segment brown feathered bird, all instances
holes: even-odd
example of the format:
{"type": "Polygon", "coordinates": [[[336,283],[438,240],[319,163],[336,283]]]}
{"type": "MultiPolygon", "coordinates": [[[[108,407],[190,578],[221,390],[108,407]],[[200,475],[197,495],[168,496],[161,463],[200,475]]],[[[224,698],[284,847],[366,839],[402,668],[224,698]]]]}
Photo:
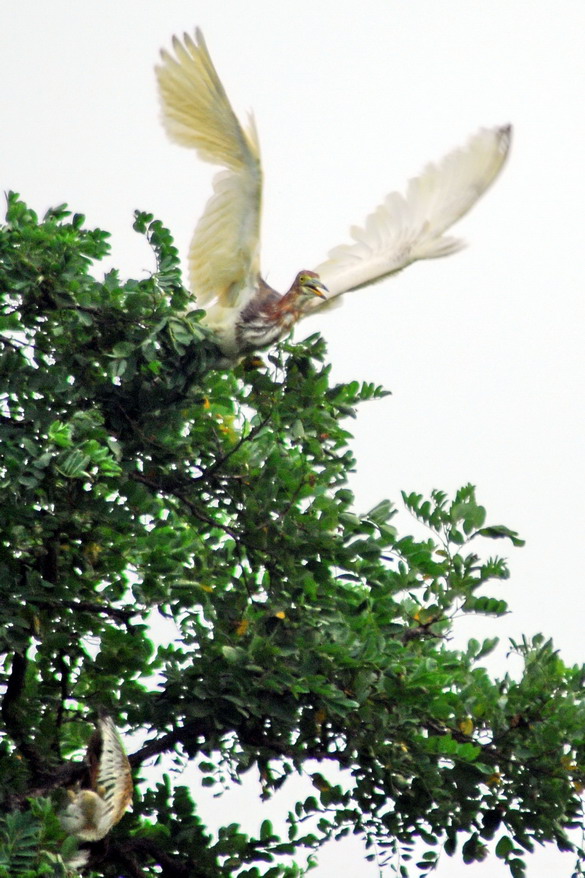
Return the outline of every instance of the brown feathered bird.
{"type": "Polygon", "coordinates": [[[93,842],[104,838],[123,815],[132,802],[133,787],[129,762],[119,733],[111,718],[105,714],[99,717],[96,731],[91,737],[87,747],[86,760],[88,765],[89,787],[67,792],[71,800],[60,816],[61,823],[65,831],[82,841],[93,842]]]}
{"type": "Polygon", "coordinates": [[[183,41],[173,38],[174,56],[163,50],[157,73],[165,128],[172,141],[196,149],[201,159],[225,168],[214,177],[212,195],[196,227],[188,256],[190,285],[198,306],[206,310],[206,322],[217,334],[218,343],[225,356],[232,359],[272,344],[289,331],[298,319],[338,295],[379,281],[418,260],[445,256],[460,249],[464,243],[443,233],[468,211],[499,174],[510,146],[511,126],[479,130],[464,147],[449,153],[438,165],[429,164],[419,176],[410,180],[405,196],[394,192],[367,218],[364,227],[350,229],[354,243],[335,248],[316,269],[299,271],[290,289],[282,296],[261,279],[259,247],[262,177],[258,140],[253,116],[245,127],[239,123],[211,60],[201,32],[197,28],[194,40],[185,33],[183,41]]]}

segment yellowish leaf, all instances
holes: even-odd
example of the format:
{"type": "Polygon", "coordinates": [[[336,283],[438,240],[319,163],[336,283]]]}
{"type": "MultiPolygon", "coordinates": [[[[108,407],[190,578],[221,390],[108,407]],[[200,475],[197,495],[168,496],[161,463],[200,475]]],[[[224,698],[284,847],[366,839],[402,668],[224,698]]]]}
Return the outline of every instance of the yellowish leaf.
{"type": "Polygon", "coordinates": [[[468,717],[463,720],[459,722],[459,730],[464,734],[468,736],[472,735],[474,728],[474,724],[471,718],[468,717]]]}
{"type": "Polygon", "coordinates": [[[85,546],[83,551],[84,555],[87,560],[92,566],[96,564],[102,551],[102,547],[98,544],[94,542],[90,542],[85,546]]]}
{"type": "Polygon", "coordinates": [[[247,633],[249,626],[249,620],[243,619],[237,624],[236,631],[236,635],[241,637],[247,633]]]}

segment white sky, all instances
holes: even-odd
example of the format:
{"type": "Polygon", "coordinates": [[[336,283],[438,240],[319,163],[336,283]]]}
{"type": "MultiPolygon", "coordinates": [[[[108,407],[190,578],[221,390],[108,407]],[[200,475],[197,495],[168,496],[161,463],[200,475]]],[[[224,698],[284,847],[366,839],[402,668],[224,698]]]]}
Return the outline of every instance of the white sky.
{"type": "MultiPolygon", "coordinates": [[[[255,109],[265,170],[263,270],[274,287],[285,290],[298,270],[316,265],[387,194],[484,125],[514,123],[513,153],[501,179],[457,229],[470,242],[467,250],[448,259],[416,265],[380,286],[348,296],[343,307],[297,327],[298,339],[319,327],[327,339],[335,378],[373,380],[393,390],[393,397],[363,407],[354,427],[359,470],[353,486],[362,510],[386,496],[398,500],[399,490],[455,489],[467,481],[475,483],[492,523],[506,523],[529,541],[522,551],[498,544],[488,547],[511,555],[512,578],[501,590],[514,612],[503,621],[468,624],[464,634],[551,634],[567,662],[582,662],[583,573],[579,562],[585,526],[582,391],[585,380],[583,268],[585,246],[583,230],[585,127],[585,5],[582,0],[490,0],[489,4],[460,0],[312,0],[250,0],[238,3],[225,0],[104,0],[100,2],[3,0],[0,10],[0,187],[18,191],[38,213],[63,201],[112,234],[112,262],[130,277],[154,267],[148,249],[131,228],[134,208],[148,209],[170,226],[183,253],[210,191],[211,168],[167,141],[159,123],[153,65],[172,34],[200,26],[237,112],[255,109]]],[[[378,870],[363,863],[359,845],[332,846],[323,856],[315,878],[376,876],[378,870]]],[[[529,860],[528,878],[570,875],[572,859],[553,852],[529,860]]],[[[461,867],[445,858],[437,875],[500,878],[508,871],[494,858],[482,866],[461,867]]],[[[257,825],[249,798],[238,805],[228,819],[257,825]]],[[[220,805],[224,816],[231,806],[226,798],[220,805]]]]}

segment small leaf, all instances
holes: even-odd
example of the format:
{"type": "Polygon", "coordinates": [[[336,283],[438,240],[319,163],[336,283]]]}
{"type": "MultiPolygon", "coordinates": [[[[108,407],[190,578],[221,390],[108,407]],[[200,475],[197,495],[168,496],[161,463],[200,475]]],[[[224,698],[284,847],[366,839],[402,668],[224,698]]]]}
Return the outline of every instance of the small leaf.
{"type": "Polygon", "coordinates": [[[495,851],[496,856],[501,859],[506,859],[509,855],[515,848],[514,843],[510,837],[506,835],[501,837],[496,846],[495,851]]]}
{"type": "Polygon", "coordinates": [[[477,530],[474,536],[478,535],[493,539],[506,538],[510,539],[514,546],[521,547],[525,545],[525,541],[518,537],[517,532],[513,531],[505,526],[501,525],[492,525],[477,530]]]}
{"type": "Polygon", "coordinates": [[[463,720],[459,722],[459,729],[464,735],[471,736],[474,730],[474,724],[472,718],[468,717],[463,720]]]}

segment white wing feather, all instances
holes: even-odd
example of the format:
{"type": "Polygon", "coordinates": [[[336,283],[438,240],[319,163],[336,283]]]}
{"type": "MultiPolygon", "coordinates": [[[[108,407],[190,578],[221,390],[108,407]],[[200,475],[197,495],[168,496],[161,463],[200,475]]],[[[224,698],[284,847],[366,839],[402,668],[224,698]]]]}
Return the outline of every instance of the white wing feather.
{"type": "Polygon", "coordinates": [[[376,282],[417,260],[440,257],[455,252],[464,246],[464,241],[442,234],[470,209],[497,176],[503,165],[510,145],[511,127],[506,127],[481,130],[471,138],[466,146],[452,151],[437,165],[429,164],[420,175],[409,181],[406,194],[392,193],[367,217],[364,228],[353,226],[349,232],[355,243],[337,247],[329,252],[329,258],[314,269],[329,290],[330,298],[376,282]]]}
{"type": "Polygon", "coordinates": [[[110,716],[104,716],[97,721],[101,739],[101,752],[96,781],[97,792],[104,801],[108,815],[111,821],[110,828],[119,821],[131,803],[133,790],[130,765],[119,733],[110,716]]]}
{"type": "Polygon", "coordinates": [[[257,136],[252,117],[247,131],[243,129],[235,114],[211,60],[201,32],[197,28],[194,42],[186,33],[182,42],[175,37],[172,41],[176,58],[162,50],[162,65],[156,68],[162,105],[164,126],[170,138],[184,146],[195,148],[202,159],[227,168],[215,176],[213,183],[214,194],[209,200],[195,230],[189,253],[190,285],[200,305],[207,309],[217,301],[221,307],[242,307],[241,297],[252,287],[259,272],[259,237],[262,177],[257,136]]]}
{"type": "MultiPolygon", "coordinates": [[[[133,787],[130,766],[121,738],[111,718],[104,714],[98,721],[99,741],[99,760],[95,777],[92,776],[93,788],[69,791],[70,801],[67,807],[59,815],[64,830],[83,841],[96,841],[104,838],[121,818],[132,802],[133,787]]],[[[88,749],[88,760],[92,771],[94,742],[92,737],[88,749]]],[[[69,862],[70,868],[80,868],[85,864],[81,861],[69,862]]]]}

